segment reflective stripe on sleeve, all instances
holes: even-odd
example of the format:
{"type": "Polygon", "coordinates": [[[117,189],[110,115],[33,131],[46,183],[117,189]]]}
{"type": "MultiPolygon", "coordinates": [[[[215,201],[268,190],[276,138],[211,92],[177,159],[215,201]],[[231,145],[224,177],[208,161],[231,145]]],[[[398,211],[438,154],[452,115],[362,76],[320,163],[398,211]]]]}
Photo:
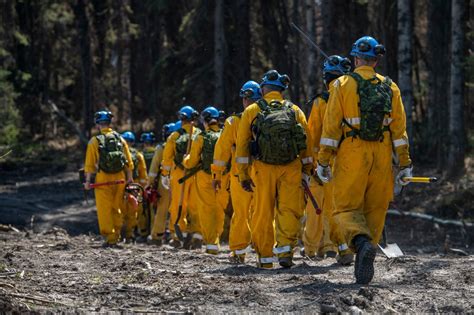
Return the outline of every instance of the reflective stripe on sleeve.
{"type": "Polygon", "coordinates": [[[249,164],[249,157],[236,157],[236,163],[243,164],[249,164]]]}
{"type": "Polygon", "coordinates": [[[338,145],[339,141],[333,139],[327,138],[321,138],[320,143],[320,145],[324,145],[329,146],[336,148],[338,147],[338,145]]]}
{"type": "Polygon", "coordinates": [[[360,125],[360,119],[361,121],[360,117],[355,117],[353,118],[345,118],[345,119],[349,124],[354,125],[360,125]]]}
{"type": "Polygon", "coordinates": [[[219,249],[218,245],[211,244],[207,244],[206,247],[206,249],[211,250],[219,250],[219,249]]]}
{"type": "Polygon", "coordinates": [[[139,182],[141,183],[145,183],[148,181],[145,179],[140,179],[139,182]]]}
{"type": "Polygon", "coordinates": [[[403,145],[407,145],[408,144],[406,140],[404,139],[396,139],[398,140],[393,140],[393,143],[394,147],[398,147],[403,145]]]}
{"type": "Polygon", "coordinates": [[[171,166],[162,166],[164,170],[169,171],[171,170],[171,166]]]}
{"type": "Polygon", "coordinates": [[[383,126],[388,126],[393,120],[392,118],[385,118],[383,124],[385,125],[383,126]]]}
{"type": "Polygon", "coordinates": [[[309,164],[313,163],[313,161],[312,157],[308,157],[301,159],[301,160],[303,164],[309,164]]]}
{"type": "Polygon", "coordinates": [[[149,172],[148,176],[151,177],[155,177],[159,174],[155,173],[149,172]]]}
{"type": "Polygon", "coordinates": [[[279,247],[275,247],[273,250],[274,255],[275,254],[279,254],[291,252],[291,247],[290,245],[286,245],[286,246],[279,247]]]}
{"type": "Polygon", "coordinates": [[[227,163],[226,161],[218,160],[214,159],[213,162],[214,165],[220,167],[224,167],[228,164],[227,163]]]}

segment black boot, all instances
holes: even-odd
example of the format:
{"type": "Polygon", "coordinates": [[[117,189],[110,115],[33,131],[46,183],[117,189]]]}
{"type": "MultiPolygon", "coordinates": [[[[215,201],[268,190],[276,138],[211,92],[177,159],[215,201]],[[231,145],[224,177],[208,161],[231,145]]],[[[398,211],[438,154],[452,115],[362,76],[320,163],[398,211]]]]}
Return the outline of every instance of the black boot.
{"type": "Polygon", "coordinates": [[[364,235],[358,235],[354,238],[353,243],[356,249],[356,256],[354,273],[356,279],[356,283],[361,284],[367,284],[373,279],[374,273],[374,262],[376,255],[376,249],[372,245],[368,237],[364,235]]]}

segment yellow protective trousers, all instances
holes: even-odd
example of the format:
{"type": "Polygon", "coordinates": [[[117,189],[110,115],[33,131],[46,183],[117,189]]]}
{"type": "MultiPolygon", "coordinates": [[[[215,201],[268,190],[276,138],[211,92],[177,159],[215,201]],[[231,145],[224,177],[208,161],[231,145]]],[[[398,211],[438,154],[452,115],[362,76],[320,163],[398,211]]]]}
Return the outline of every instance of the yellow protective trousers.
{"type": "MultiPolygon", "coordinates": [[[[305,252],[307,255],[314,256],[318,250],[323,236],[323,213],[318,215],[312,203],[308,198],[306,205],[306,221],[303,234],[303,240],[305,252]]],[[[323,186],[320,185],[313,180],[310,184],[310,190],[313,195],[314,196],[319,207],[322,209],[323,201],[323,186]]]]}
{"type": "Polygon", "coordinates": [[[207,250],[215,251],[219,250],[219,239],[223,229],[225,213],[224,214],[224,209],[218,201],[218,193],[215,192],[212,183],[212,175],[200,170],[196,175],[196,190],[198,197],[198,207],[199,219],[201,226],[201,233],[207,250]]]}
{"type": "Polygon", "coordinates": [[[334,210],[333,214],[334,222],[340,230],[344,239],[349,246],[353,246],[352,241],[356,235],[362,234],[370,237],[374,245],[379,242],[384,226],[386,213],[391,196],[387,189],[392,189],[392,172],[391,159],[392,145],[386,132],[383,142],[376,141],[371,142],[349,137],[343,141],[338,151],[334,171],[334,210]]]}
{"type": "MultiPolygon", "coordinates": [[[[324,186],[323,212],[325,221],[324,222],[324,238],[325,240],[327,235],[327,233],[331,241],[331,245],[335,245],[339,253],[349,249],[348,244],[346,244],[345,240],[341,232],[339,227],[336,223],[334,219],[334,181],[330,181],[329,183],[325,183],[324,186]],[[329,230],[329,233],[325,232],[329,230]]],[[[330,244],[326,241],[327,246],[322,245],[326,248],[330,244]]]]}
{"type": "MultiPolygon", "coordinates": [[[[119,184],[121,185],[102,186],[94,189],[95,194],[98,220],[100,234],[103,235],[108,243],[113,244],[117,243],[120,238],[122,223],[122,214],[121,210],[123,199],[125,184],[119,184]]],[[[102,172],[98,172],[96,178],[96,183],[100,183],[105,182],[124,179],[124,175],[122,172],[114,174],[109,174],[102,172]]]]}
{"type": "Polygon", "coordinates": [[[197,208],[198,196],[196,195],[195,176],[188,178],[183,184],[179,184],[178,180],[184,176],[184,171],[176,166],[171,172],[170,178],[171,186],[171,202],[169,210],[170,214],[170,231],[175,239],[177,238],[174,232],[174,225],[178,217],[179,203],[182,185],[184,185],[182,212],[178,223],[183,233],[200,233],[200,228],[199,217],[197,208]]]}
{"type": "Polygon", "coordinates": [[[158,239],[162,239],[164,235],[166,227],[167,215],[171,200],[171,194],[170,190],[166,190],[159,180],[158,189],[158,198],[151,234],[152,239],[156,240],[158,239]]]}
{"type": "Polygon", "coordinates": [[[245,254],[247,249],[250,244],[251,239],[249,221],[252,199],[252,193],[245,191],[241,186],[237,176],[230,176],[230,190],[233,212],[230,225],[229,238],[229,247],[231,251],[235,251],[237,255],[245,254]]]}
{"type": "Polygon", "coordinates": [[[304,214],[305,205],[302,186],[301,188],[302,168],[301,161],[298,159],[286,165],[274,165],[266,164],[260,161],[255,161],[252,166],[254,174],[254,181],[255,185],[253,197],[254,207],[251,219],[251,232],[252,242],[259,258],[259,263],[265,264],[270,262],[274,253],[280,257],[292,257],[292,253],[293,249],[296,245],[301,224],[300,220],[304,214]],[[276,238],[276,246],[273,250],[275,240],[274,227],[273,222],[275,222],[276,238]]]}
{"type": "Polygon", "coordinates": [[[221,186],[222,185],[221,189],[217,191],[216,195],[217,201],[217,203],[223,214],[223,224],[218,226],[218,233],[220,237],[224,231],[225,213],[230,201],[231,201],[230,196],[229,188],[230,184],[230,174],[228,173],[223,175],[222,176],[221,180],[222,182],[221,186]]]}
{"type": "Polygon", "coordinates": [[[126,193],[123,200],[123,205],[121,210],[123,214],[123,219],[125,227],[125,237],[127,238],[131,238],[135,235],[134,234],[135,227],[137,227],[138,221],[138,216],[139,210],[143,209],[141,204],[138,205],[138,206],[129,200],[128,201],[128,196],[126,193]]]}

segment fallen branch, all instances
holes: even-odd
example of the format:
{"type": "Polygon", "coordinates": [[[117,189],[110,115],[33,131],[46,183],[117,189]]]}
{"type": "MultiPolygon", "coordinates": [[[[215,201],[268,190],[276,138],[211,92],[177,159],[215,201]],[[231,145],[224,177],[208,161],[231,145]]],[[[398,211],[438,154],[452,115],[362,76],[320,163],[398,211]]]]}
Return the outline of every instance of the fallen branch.
{"type": "Polygon", "coordinates": [[[8,151],[4,154],[0,156],[0,160],[4,158],[9,155],[9,154],[13,152],[14,151],[10,149],[9,151],[8,151]]]}
{"type": "Polygon", "coordinates": [[[47,101],[47,102],[51,109],[53,113],[54,113],[60,117],[72,127],[75,132],[79,137],[82,143],[86,145],[88,144],[88,140],[82,132],[81,130],[76,123],[65,114],[64,111],[60,110],[55,103],[50,100],[47,101]]]}
{"type": "Polygon", "coordinates": [[[443,219],[430,215],[421,213],[402,211],[394,209],[388,209],[387,214],[399,216],[402,216],[411,217],[428,221],[442,225],[451,225],[459,227],[463,227],[472,228],[474,227],[474,223],[464,222],[466,221],[455,220],[443,219]]]}
{"type": "Polygon", "coordinates": [[[64,306],[69,306],[70,308],[70,305],[60,302],[49,300],[45,298],[38,296],[32,296],[14,293],[6,293],[9,295],[13,297],[21,298],[25,299],[39,302],[44,303],[52,304],[56,304],[64,306]]]}

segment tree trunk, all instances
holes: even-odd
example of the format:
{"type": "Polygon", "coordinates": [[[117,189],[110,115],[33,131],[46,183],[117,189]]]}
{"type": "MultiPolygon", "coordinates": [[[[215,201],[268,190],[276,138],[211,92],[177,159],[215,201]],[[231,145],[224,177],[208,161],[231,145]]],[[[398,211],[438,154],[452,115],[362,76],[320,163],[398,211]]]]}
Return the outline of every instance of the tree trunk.
{"type": "Polygon", "coordinates": [[[450,80],[450,88],[449,93],[450,97],[449,108],[449,139],[448,176],[453,177],[464,173],[464,156],[465,152],[464,135],[464,120],[463,116],[464,86],[463,59],[464,47],[464,18],[465,4],[464,0],[452,0],[451,25],[451,57],[450,80]]]}
{"type": "MultiPolygon", "coordinates": [[[[304,43],[306,45],[308,53],[308,61],[305,74],[307,79],[308,87],[308,96],[311,97],[315,95],[320,89],[320,87],[316,86],[317,78],[317,57],[318,51],[311,45],[304,43]]],[[[315,0],[306,0],[305,7],[305,11],[306,29],[310,38],[316,41],[315,9],[315,0]]],[[[305,108],[305,112],[309,112],[311,105],[310,108],[305,108]]],[[[298,40],[302,40],[299,37],[298,40]]]]}
{"type": "Polygon", "coordinates": [[[86,0],[78,0],[74,7],[74,11],[79,32],[80,55],[81,59],[81,76],[83,95],[83,110],[84,130],[83,132],[89,139],[92,126],[92,106],[93,102],[92,79],[92,65],[91,46],[89,30],[89,22],[86,10],[86,0]]]}
{"type": "Polygon", "coordinates": [[[222,108],[224,107],[225,97],[224,74],[225,52],[225,40],[224,17],[224,1],[216,1],[215,13],[214,18],[214,67],[215,81],[214,102],[214,106],[222,108]]]}
{"type": "Polygon", "coordinates": [[[442,169],[446,164],[447,140],[447,121],[448,113],[447,106],[448,102],[449,76],[446,72],[449,68],[449,37],[450,23],[446,16],[449,16],[450,8],[450,1],[440,0],[432,0],[428,2],[428,60],[427,64],[428,68],[428,125],[421,141],[425,143],[425,156],[436,157],[437,168],[442,169]]]}
{"type": "Polygon", "coordinates": [[[399,68],[398,77],[398,83],[400,90],[406,113],[407,121],[407,131],[409,139],[412,139],[412,117],[413,101],[412,78],[412,46],[413,24],[413,12],[411,6],[411,0],[398,0],[398,70],[399,68]]]}

